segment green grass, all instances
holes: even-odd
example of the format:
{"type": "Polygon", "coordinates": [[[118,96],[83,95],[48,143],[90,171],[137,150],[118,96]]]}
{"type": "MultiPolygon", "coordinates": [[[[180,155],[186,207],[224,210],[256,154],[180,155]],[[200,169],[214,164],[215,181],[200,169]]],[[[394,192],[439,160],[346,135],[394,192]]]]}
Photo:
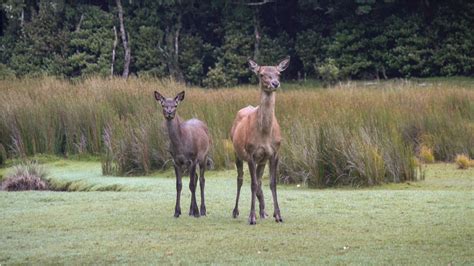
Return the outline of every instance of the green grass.
{"type": "MultiPolygon", "coordinates": [[[[318,190],[295,186],[279,186],[279,198],[285,224],[277,224],[272,219],[258,220],[256,226],[247,226],[250,192],[247,174],[242,191],[240,217],[236,219],[231,218],[236,188],[234,171],[209,172],[206,184],[208,216],[197,219],[184,215],[178,219],[174,219],[175,182],[171,172],[156,173],[151,176],[127,178],[101,176],[99,162],[58,161],[46,163],[54,182],[79,182],[82,190],[92,190],[88,192],[0,192],[0,264],[6,264],[119,263],[152,264],[162,263],[183,264],[208,263],[227,264],[422,264],[428,265],[474,264],[474,197],[473,190],[474,168],[459,170],[452,164],[438,164],[426,166],[426,180],[414,183],[391,184],[356,190],[346,188],[318,190]],[[121,192],[96,192],[114,186],[120,186],[121,192]]],[[[182,210],[185,215],[189,206],[190,192],[184,179],[182,210]]],[[[267,180],[265,180],[265,195],[268,213],[273,211],[267,180]]],[[[0,169],[3,176],[8,169],[0,169]]]]}

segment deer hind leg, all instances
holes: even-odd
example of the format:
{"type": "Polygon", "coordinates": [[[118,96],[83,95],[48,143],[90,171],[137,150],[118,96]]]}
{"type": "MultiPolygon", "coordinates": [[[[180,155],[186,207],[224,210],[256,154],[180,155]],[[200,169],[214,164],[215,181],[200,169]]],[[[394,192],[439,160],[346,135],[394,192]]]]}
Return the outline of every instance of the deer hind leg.
{"type": "Polygon", "coordinates": [[[201,198],[200,215],[202,216],[206,216],[205,196],[205,191],[204,193],[205,187],[205,179],[204,175],[206,168],[207,159],[205,160],[199,164],[199,168],[200,172],[199,181],[200,186],[201,198]]]}
{"type": "Polygon", "coordinates": [[[270,186],[272,193],[274,205],[274,212],[273,216],[274,216],[276,222],[283,222],[283,220],[281,216],[277,198],[277,192],[276,190],[277,186],[276,182],[278,163],[279,159],[277,155],[276,154],[271,157],[270,162],[270,186]]]}
{"type": "Polygon", "coordinates": [[[180,201],[181,192],[182,188],[182,176],[181,169],[177,166],[175,164],[174,169],[175,167],[176,183],[176,187],[177,195],[176,199],[175,212],[174,217],[178,218],[181,214],[180,201]]]}
{"type": "Polygon", "coordinates": [[[262,187],[262,179],[265,167],[265,164],[259,164],[257,167],[257,177],[258,187],[256,195],[258,200],[259,200],[259,211],[260,217],[261,219],[265,219],[268,216],[266,212],[265,211],[265,205],[263,192],[262,187]]]}
{"type": "Polygon", "coordinates": [[[197,182],[196,165],[196,163],[192,163],[191,167],[190,168],[190,179],[189,186],[191,193],[191,201],[189,215],[191,216],[198,217],[200,216],[196,201],[196,194],[195,196],[197,182]]]}
{"type": "Polygon", "coordinates": [[[255,161],[253,159],[248,162],[249,170],[251,177],[251,192],[252,190],[251,197],[251,208],[249,217],[248,221],[250,225],[255,225],[256,223],[256,219],[255,206],[256,196],[258,188],[257,176],[256,165],[255,161]]]}
{"type": "Polygon", "coordinates": [[[235,207],[233,211],[233,218],[237,218],[239,215],[238,205],[239,201],[240,194],[242,183],[243,185],[243,161],[238,158],[236,154],[236,166],[238,175],[237,176],[237,190],[235,207]]]}

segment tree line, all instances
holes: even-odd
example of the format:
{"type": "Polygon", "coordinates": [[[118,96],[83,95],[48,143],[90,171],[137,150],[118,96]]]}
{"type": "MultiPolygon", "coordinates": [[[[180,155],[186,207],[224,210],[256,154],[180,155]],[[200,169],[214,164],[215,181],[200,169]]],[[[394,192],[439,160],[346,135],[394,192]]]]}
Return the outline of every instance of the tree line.
{"type": "Polygon", "coordinates": [[[424,0],[288,0],[239,0],[229,1],[207,0],[109,0],[2,0],[0,15],[0,78],[48,75],[74,79],[92,76],[130,75],[160,77],[172,77],[176,80],[190,84],[209,87],[231,86],[255,81],[246,65],[247,58],[252,57],[261,64],[273,64],[288,54],[293,58],[286,76],[293,79],[318,78],[330,81],[342,79],[371,79],[465,75],[472,76],[474,72],[474,3],[460,0],[448,1],[424,0]]]}

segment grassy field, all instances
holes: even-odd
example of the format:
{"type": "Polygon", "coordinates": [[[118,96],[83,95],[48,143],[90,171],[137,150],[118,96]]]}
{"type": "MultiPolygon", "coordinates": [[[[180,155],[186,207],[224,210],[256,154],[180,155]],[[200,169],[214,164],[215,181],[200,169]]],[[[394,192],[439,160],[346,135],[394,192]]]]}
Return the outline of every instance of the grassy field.
{"type": "MultiPolygon", "coordinates": [[[[156,173],[146,177],[102,177],[100,162],[62,161],[47,162],[52,181],[57,187],[81,192],[0,192],[0,264],[51,264],[72,263],[76,264],[111,263],[155,264],[160,263],[185,264],[297,264],[423,264],[427,265],[474,264],[474,192],[474,168],[459,170],[452,164],[437,164],[425,166],[426,177],[424,181],[377,186],[365,189],[336,188],[317,190],[295,185],[279,186],[280,205],[285,222],[279,225],[271,219],[257,221],[257,226],[247,226],[250,192],[247,174],[242,191],[240,217],[236,219],[231,218],[236,186],[234,170],[209,172],[206,184],[208,216],[197,219],[184,215],[178,219],[174,219],[175,181],[171,172],[156,173]]],[[[182,205],[183,212],[187,213],[190,200],[189,190],[184,185],[182,205]]],[[[268,211],[273,211],[267,180],[265,180],[265,195],[268,211]]],[[[9,169],[0,169],[0,175],[4,175],[9,169]]]]}

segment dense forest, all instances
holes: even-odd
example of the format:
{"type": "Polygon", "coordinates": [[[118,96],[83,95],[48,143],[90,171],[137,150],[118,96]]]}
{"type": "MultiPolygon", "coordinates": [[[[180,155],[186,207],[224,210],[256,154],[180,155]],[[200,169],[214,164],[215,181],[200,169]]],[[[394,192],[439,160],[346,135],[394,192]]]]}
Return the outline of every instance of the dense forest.
{"type": "Polygon", "coordinates": [[[229,86],[255,81],[246,65],[246,58],[252,57],[263,65],[273,63],[289,54],[293,62],[285,75],[290,79],[321,78],[326,80],[351,79],[373,79],[463,75],[472,76],[474,72],[474,5],[471,1],[399,0],[293,0],[289,1],[267,0],[244,1],[194,0],[108,0],[2,0],[0,15],[0,78],[49,75],[75,79],[90,76],[130,75],[160,77],[170,77],[188,84],[210,87],[229,86]]]}

